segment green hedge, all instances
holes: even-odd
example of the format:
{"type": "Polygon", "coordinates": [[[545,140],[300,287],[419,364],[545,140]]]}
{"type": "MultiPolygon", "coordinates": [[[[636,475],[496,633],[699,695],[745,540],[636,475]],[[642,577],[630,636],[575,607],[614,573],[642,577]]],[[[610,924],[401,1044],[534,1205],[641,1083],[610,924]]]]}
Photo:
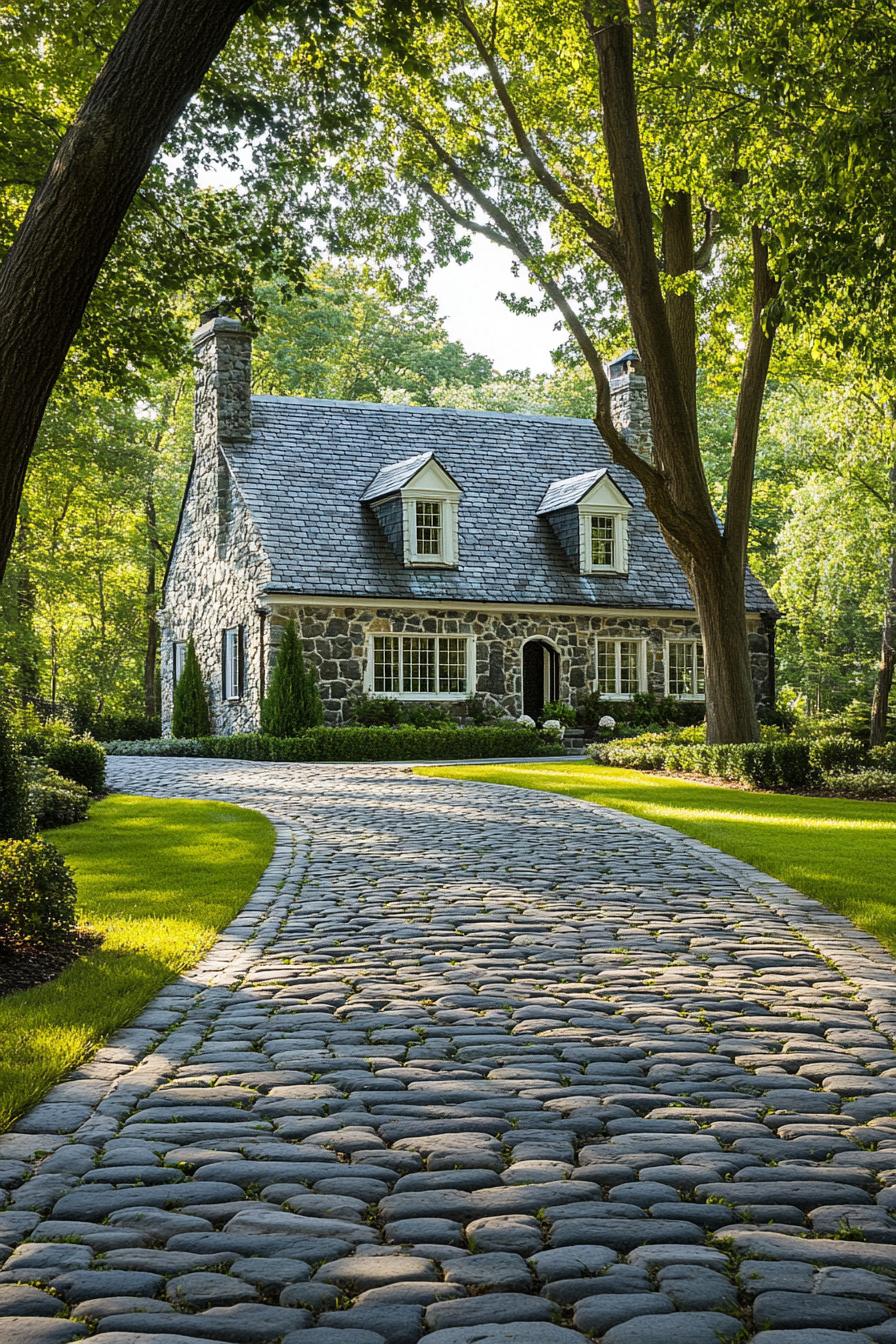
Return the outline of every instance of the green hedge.
{"type": "Polygon", "coordinates": [[[596,744],[589,751],[596,763],[619,767],[650,770],[669,770],[708,776],[744,783],[759,788],[805,788],[818,782],[819,774],[811,758],[810,743],[788,739],[747,744],[715,745],[683,743],[658,734],[635,739],[596,744]]]}
{"type": "Polygon", "coordinates": [[[872,748],[868,754],[868,763],[870,767],[883,771],[896,772],[896,742],[872,748]]]}
{"type": "Polygon", "coordinates": [[[27,773],[30,807],[35,817],[38,828],[43,829],[73,824],[85,820],[88,814],[90,795],[86,788],[52,769],[43,761],[32,759],[27,762],[27,773]]]}
{"type": "Polygon", "coordinates": [[[847,773],[861,770],[867,762],[867,749],[864,743],[849,734],[843,733],[819,737],[810,743],[810,752],[813,765],[820,771],[825,772],[847,773]]]}
{"type": "Polygon", "coordinates": [[[72,876],[61,855],[53,846],[39,839],[0,840],[0,944],[14,945],[52,943],[64,938],[73,931],[75,924],[75,886],[72,876]]]}
{"type": "Polygon", "coordinates": [[[468,759],[557,754],[557,740],[548,740],[537,730],[518,725],[500,726],[496,725],[456,729],[400,727],[316,727],[292,738],[277,738],[262,734],[241,734],[137,743],[124,741],[107,743],[107,751],[112,755],[146,755],[202,757],[267,761],[348,761],[468,759]]]}
{"type": "Polygon", "coordinates": [[[51,769],[81,785],[94,795],[100,795],[105,789],[105,767],[106,753],[102,745],[90,737],[71,737],[52,740],[42,754],[45,762],[51,769]]]}

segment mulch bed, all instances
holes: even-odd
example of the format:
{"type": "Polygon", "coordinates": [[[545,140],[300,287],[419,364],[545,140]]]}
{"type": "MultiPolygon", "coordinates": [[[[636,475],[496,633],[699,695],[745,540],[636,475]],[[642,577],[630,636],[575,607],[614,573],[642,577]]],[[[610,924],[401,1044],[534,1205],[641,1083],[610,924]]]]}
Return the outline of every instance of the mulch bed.
{"type": "Polygon", "coordinates": [[[87,930],[76,930],[67,940],[48,946],[0,946],[0,997],[52,980],[78,958],[92,951],[101,944],[102,938],[100,934],[87,930]]]}

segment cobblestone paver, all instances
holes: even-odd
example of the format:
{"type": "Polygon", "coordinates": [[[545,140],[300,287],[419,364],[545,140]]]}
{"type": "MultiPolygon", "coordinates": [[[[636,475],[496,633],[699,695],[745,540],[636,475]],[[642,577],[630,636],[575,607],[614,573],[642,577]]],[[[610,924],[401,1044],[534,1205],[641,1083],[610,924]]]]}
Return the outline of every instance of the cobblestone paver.
{"type": "Polygon", "coordinates": [[[110,763],[113,783],[140,793],[225,798],[262,808],[278,822],[278,852],[256,893],[201,966],[165,990],[135,1022],[0,1140],[0,1341],[59,1344],[95,1333],[106,1344],[274,1344],[657,1344],[896,1342],[896,968],[889,954],[847,922],[754,870],[660,827],[563,798],[378,768],[119,759],[110,763]]]}

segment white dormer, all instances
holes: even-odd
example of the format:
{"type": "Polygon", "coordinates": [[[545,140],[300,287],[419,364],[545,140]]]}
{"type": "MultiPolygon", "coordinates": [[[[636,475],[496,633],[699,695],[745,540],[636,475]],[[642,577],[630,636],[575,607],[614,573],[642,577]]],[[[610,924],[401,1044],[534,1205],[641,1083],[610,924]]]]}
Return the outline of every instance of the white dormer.
{"type": "Polygon", "coordinates": [[[393,508],[400,507],[402,560],[409,567],[444,567],[458,565],[458,516],[461,491],[456,482],[431,452],[384,467],[364,493],[363,500],[373,506],[388,536],[394,535],[390,514],[393,508]]]}
{"type": "Polygon", "coordinates": [[[631,509],[629,501],[608,475],[604,475],[583,497],[578,504],[580,536],[579,554],[583,573],[625,574],[628,570],[628,520],[631,509]]]}
{"type": "Polygon", "coordinates": [[[630,501],[612,479],[607,469],[601,468],[578,476],[552,482],[547,489],[537,512],[550,521],[562,545],[583,574],[626,574],[628,570],[628,520],[631,509],[630,501]]]}

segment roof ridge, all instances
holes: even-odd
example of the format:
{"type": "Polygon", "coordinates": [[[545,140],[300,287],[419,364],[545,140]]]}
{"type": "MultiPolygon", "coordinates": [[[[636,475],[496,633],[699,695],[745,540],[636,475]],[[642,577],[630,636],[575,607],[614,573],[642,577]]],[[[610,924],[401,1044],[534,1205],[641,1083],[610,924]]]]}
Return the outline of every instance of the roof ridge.
{"type": "Polygon", "coordinates": [[[596,431],[596,424],[591,418],[529,412],[513,412],[434,406],[421,406],[405,403],[389,403],[253,393],[251,399],[255,403],[282,403],[299,406],[336,407],[366,412],[412,412],[416,414],[462,416],[460,417],[532,421],[587,426],[596,431]]]}

